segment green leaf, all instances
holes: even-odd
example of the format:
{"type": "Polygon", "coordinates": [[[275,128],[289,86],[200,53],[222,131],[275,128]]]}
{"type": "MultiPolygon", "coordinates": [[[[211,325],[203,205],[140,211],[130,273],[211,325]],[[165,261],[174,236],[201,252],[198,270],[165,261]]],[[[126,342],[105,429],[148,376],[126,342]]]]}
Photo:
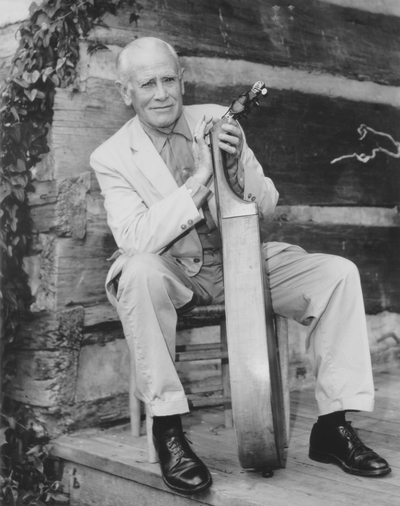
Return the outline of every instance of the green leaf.
{"type": "Polygon", "coordinates": [[[7,441],[5,437],[5,433],[8,429],[8,427],[5,427],[0,429],[0,446],[7,443],[7,441]]]}
{"type": "Polygon", "coordinates": [[[26,166],[25,161],[20,158],[18,158],[17,163],[17,170],[20,172],[24,172],[26,170],[26,166]]]}
{"type": "MultiPolygon", "coordinates": [[[[23,189],[24,188],[20,188],[16,187],[18,188],[13,188],[12,192],[15,196],[20,202],[24,202],[25,198],[25,193],[23,189]]],[[[16,218],[15,222],[15,226],[14,229],[12,226],[12,229],[15,233],[16,229],[16,222],[18,221],[16,218]]]]}
{"type": "Polygon", "coordinates": [[[24,174],[19,174],[15,176],[13,176],[11,177],[11,181],[14,186],[18,186],[18,185],[24,188],[25,188],[28,181],[28,177],[24,174]]]}
{"type": "Polygon", "coordinates": [[[43,38],[43,45],[44,47],[48,47],[50,43],[51,37],[51,33],[47,32],[43,38]]]}
{"type": "Polygon", "coordinates": [[[24,92],[27,97],[28,97],[31,102],[35,99],[38,92],[39,91],[35,88],[31,89],[33,90],[25,90],[24,92]]]}
{"type": "Polygon", "coordinates": [[[14,124],[10,130],[10,134],[11,136],[16,142],[18,145],[21,141],[21,133],[20,124],[14,124]]]}
{"type": "Polygon", "coordinates": [[[24,72],[22,76],[25,81],[30,84],[34,84],[38,80],[40,76],[40,72],[37,70],[33,71],[35,72],[30,73],[26,71],[24,72]]]}
{"type": "Polygon", "coordinates": [[[0,186],[0,202],[1,202],[11,193],[11,189],[4,184],[3,184],[1,185],[0,186]]]}
{"type": "Polygon", "coordinates": [[[34,455],[39,456],[42,451],[42,447],[41,445],[37,445],[33,447],[28,451],[27,450],[26,455],[34,455]]]}
{"type": "Polygon", "coordinates": [[[28,88],[29,86],[29,84],[25,81],[22,79],[14,77],[12,80],[14,82],[20,86],[24,88],[28,88]]]}
{"type": "Polygon", "coordinates": [[[64,58],[59,58],[57,61],[56,70],[60,70],[64,64],[66,60],[66,57],[62,57],[64,58]]]}
{"type": "Polygon", "coordinates": [[[33,463],[35,468],[42,474],[43,474],[44,468],[42,461],[35,455],[33,455],[33,463]]]}
{"type": "Polygon", "coordinates": [[[38,6],[35,2],[32,2],[32,4],[30,4],[29,9],[29,13],[31,17],[39,7],[38,6]]]}
{"type": "Polygon", "coordinates": [[[56,87],[60,86],[60,80],[57,74],[53,74],[55,75],[50,76],[50,78],[53,82],[56,87]]]}

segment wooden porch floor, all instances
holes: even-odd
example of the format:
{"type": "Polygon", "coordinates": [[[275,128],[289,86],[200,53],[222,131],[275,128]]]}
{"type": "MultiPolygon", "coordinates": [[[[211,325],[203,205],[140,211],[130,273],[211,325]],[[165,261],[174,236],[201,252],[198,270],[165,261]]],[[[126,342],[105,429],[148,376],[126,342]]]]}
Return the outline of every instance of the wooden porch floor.
{"type": "Polygon", "coordinates": [[[353,414],[349,416],[364,442],[386,458],[392,467],[392,474],[382,478],[361,478],[346,474],[336,466],[316,463],[308,459],[308,441],[310,430],[316,418],[316,412],[313,390],[309,389],[291,393],[291,420],[290,441],[286,468],[275,470],[273,478],[263,478],[260,472],[246,472],[241,469],[237,460],[233,429],[224,429],[222,412],[216,408],[194,412],[184,418],[185,430],[199,456],[206,462],[212,474],[214,483],[211,489],[195,496],[187,497],[174,494],[162,482],[158,464],[149,464],[146,459],[146,437],[131,438],[128,424],[106,429],[93,429],[62,437],[54,442],[53,454],[63,460],[63,483],[71,498],[71,506],[155,506],[168,505],[181,506],[196,503],[229,506],[268,505],[281,506],[324,506],[341,504],[359,506],[393,506],[400,503],[400,365],[375,372],[376,406],[374,413],[353,414]]]}

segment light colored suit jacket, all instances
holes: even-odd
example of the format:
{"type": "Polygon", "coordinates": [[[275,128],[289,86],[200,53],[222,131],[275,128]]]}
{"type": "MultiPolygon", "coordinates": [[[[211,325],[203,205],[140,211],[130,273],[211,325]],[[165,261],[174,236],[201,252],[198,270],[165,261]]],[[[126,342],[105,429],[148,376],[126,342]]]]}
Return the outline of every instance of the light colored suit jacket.
{"type": "MultiPolygon", "coordinates": [[[[93,152],[90,161],[99,182],[107,215],[107,220],[116,242],[122,253],[115,261],[108,274],[106,284],[118,274],[129,257],[137,253],[146,252],[161,254],[167,250],[175,257],[181,259],[181,265],[189,276],[195,275],[203,264],[196,259],[202,259],[202,246],[197,232],[194,227],[203,218],[202,211],[197,209],[185,185],[179,187],[148,136],[142,128],[137,116],[125,124],[120,130],[93,152]]],[[[263,170],[245,141],[241,157],[244,170],[244,199],[257,202],[261,216],[265,218],[273,213],[278,199],[278,194],[271,180],[263,176],[263,170]]],[[[227,109],[216,104],[185,106],[183,112],[192,133],[199,119],[204,115],[221,118],[227,109]]],[[[217,223],[215,200],[213,193],[208,204],[215,223],[217,223]]],[[[288,246],[281,243],[275,243],[274,254],[288,246]]],[[[213,184],[209,187],[213,191],[213,184]]]]}

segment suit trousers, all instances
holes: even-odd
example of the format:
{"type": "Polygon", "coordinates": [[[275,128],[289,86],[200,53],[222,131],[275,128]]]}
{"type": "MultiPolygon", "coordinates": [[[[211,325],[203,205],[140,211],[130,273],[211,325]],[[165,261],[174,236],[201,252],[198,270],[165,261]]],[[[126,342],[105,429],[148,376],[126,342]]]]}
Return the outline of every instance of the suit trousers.
{"type": "MultiPolygon", "coordinates": [[[[342,257],[324,254],[309,254],[297,246],[289,246],[283,251],[268,258],[268,247],[264,244],[263,248],[270,285],[271,295],[274,312],[284,317],[291,318],[308,327],[306,349],[316,381],[315,393],[320,416],[339,410],[356,410],[373,411],[374,391],[370,354],[362,292],[358,270],[352,262],[342,257]]],[[[146,404],[152,416],[163,416],[188,412],[188,403],[174,364],[177,315],[178,310],[194,299],[198,306],[224,302],[222,269],[219,251],[205,253],[203,267],[196,276],[188,277],[175,258],[167,254],[159,255],[147,253],[138,254],[132,257],[125,263],[118,285],[116,306],[133,360],[136,378],[136,395],[146,404]]]]}

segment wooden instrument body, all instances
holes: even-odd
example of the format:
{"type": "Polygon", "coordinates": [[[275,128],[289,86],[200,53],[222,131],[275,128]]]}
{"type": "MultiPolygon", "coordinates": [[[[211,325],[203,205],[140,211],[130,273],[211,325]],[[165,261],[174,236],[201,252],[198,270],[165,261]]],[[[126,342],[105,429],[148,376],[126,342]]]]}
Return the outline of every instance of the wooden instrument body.
{"type": "Polygon", "coordinates": [[[233,192],[227,179],[224,161],[224,153],[218,148],[218,135],[226,119],[222,119],[212,128],[211,141],[219,224],[222,241],[226,320],[231,384],[233,417],[240,463],[243,468],[282,467],[286,464],[284,448],[286,439],[285,419],[279,358],[270,296],[261,249],[258,210],[257,203],[244,201],[233,192]]]}

